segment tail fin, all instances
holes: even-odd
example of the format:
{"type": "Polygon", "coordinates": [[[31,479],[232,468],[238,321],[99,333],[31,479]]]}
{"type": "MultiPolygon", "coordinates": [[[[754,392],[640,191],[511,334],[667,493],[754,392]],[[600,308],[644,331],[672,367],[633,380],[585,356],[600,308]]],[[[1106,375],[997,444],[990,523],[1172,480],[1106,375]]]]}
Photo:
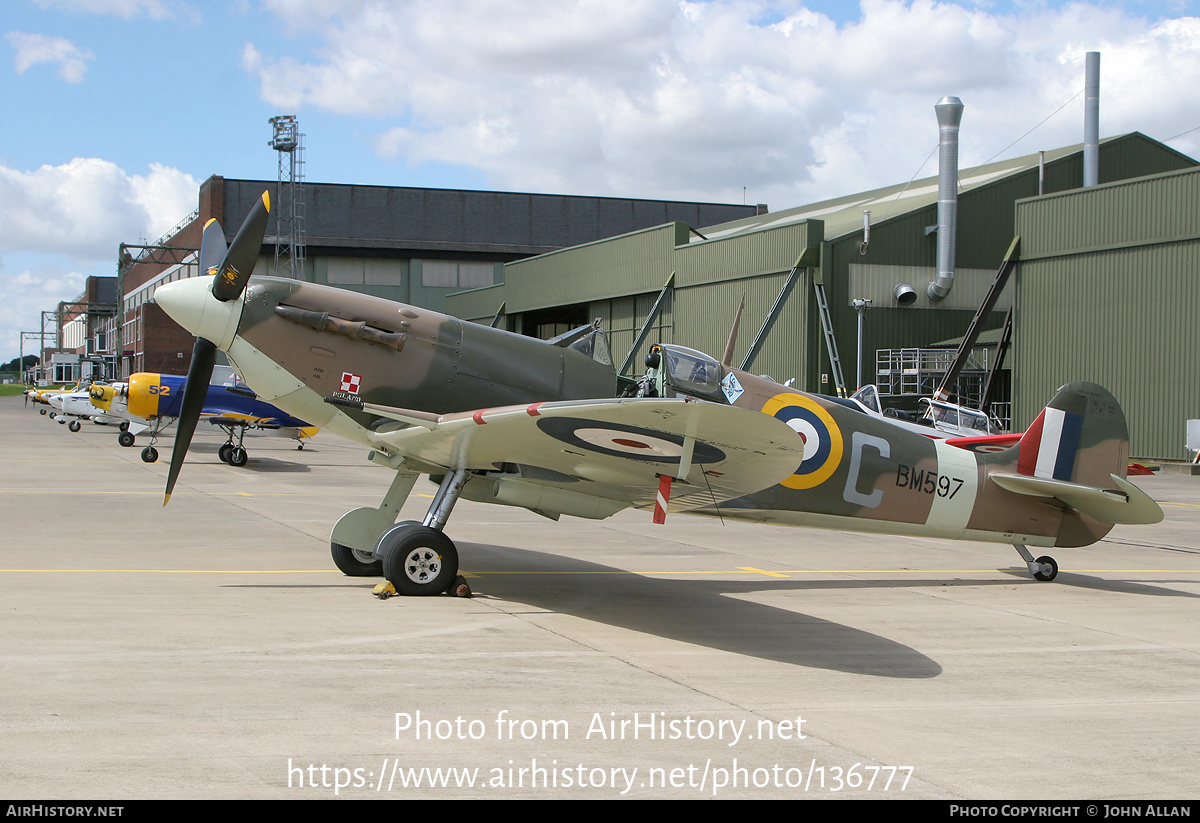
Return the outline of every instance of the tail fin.
{"type": "Polygon", "coordinates": [[[1093,383],[1078,382],[1062,387],[1013,449],[1003,455],[1008,468],[990,476],[998,486],[1019,494],[1056,499],[1071,510],[1064,519],[1057,545],[1088,545],[1106,534],[1113,524],[1147,524],[1162,521],[1162,510],[1150,497],[1125,479],[1128,467],[1128,430],[1123,412],[1115,398],[1105,389],[1093,383]]]}

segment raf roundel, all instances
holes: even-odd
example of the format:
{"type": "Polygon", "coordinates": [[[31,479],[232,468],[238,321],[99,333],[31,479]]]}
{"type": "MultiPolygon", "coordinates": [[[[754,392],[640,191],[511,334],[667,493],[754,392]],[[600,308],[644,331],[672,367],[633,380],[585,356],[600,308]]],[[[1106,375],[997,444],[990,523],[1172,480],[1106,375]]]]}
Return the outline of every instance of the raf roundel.
{"type": "MultiPolygon", "coordinates": [[[[606,455],[648,462],[679,464],[683,455],[684,439],[675,434],[622,424],[588,419],[543,417],[538,419],[538,427],[549,436],[577,448],[606,455]]],[[[695,442],[693,459],[696,464],[711,464],[723,461],[727,457],[723,451],[707,443],[695,442]]]]}
{"type": "Polygon", "coordinates": [[[843,452],[843,440],[839,429],[829,412],[814,400],[793,393],[784,393],[771,398],[762,408],[763,413],[771,415],[785,423],[801,437],[804,443],[803,459],[795,472],[780,483],[786,487],[796,489],[806,489],[815,487],[829,478],[840,464],[843,452]]]}

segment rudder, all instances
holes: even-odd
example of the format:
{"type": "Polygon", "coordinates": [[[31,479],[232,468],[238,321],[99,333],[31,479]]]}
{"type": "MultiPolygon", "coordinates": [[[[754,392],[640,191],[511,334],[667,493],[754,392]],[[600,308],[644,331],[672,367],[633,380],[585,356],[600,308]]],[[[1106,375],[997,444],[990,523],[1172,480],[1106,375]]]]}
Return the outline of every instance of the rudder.
{"type": "Polygon", "coordinates": [[[1106,389],[1093,383],[1075,382],[1062,387],[1014,447],[1000,457],[1006,468],[990,475],[994,484],[1017,494],[1054,499],[1067,508],[1055,544],[1061,546],[1087,546],[1104,536],[1114,524],[1146,524],[1159,522],[1164,515],[1156,502],[1126,479],[1128,468],[1128,427],[1119,403],[1106,389]]]}

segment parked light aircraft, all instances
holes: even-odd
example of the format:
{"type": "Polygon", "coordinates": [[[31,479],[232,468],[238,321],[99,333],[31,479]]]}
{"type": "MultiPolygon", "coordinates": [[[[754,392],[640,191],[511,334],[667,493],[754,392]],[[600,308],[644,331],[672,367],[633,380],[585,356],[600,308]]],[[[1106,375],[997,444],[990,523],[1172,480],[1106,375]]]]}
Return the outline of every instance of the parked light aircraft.
{"type": "Polygon", "coordinates": [[[25,397],[37,404],[43,406],[39,411],[44,415],[48,413],[52,407],[49,401],[50,397],[57,394],[70,393],[85,389],[91,384],[91,379],[78,381],[74,386],[55,389],[34,387],[24,391],[25,397]]]}
{"type": "MultiPolygon", "coordinates": [[[[95,385],[90,390],[90,404],[105,415],[127,421],[128,425],[117,438],[121,446],[134,446],[136,435],[149,430],[152,442],[141,451],[142,461],[156,462],[159,454],[154,446],[160,434],[179,417],[185,390],[186,377],[155,373],[137,373],[130,376],[128,383],[118,387],[95,385]]],[[[248,454],[243,444],[246,429],[257,429],[299,441],[302,450],[304,440],[316,434],[317,428],[287,414],[275,406],[261,401],[249,387],[235,380],[222,384],[209,384],[205,381],[206,391],[200,413],[203,419],[223,430],[229,439],[217,452],[222,461],[233,466],[244,466],[248,461],[248,454]]]]}
{"type": "Polygon", "coordinates": [[[121,419],[98,408],[91,403],[91,392],[103,388],[118,392],[125,384],[103,385],[94,383],[90,386],[75,391],[51,393],[45,399],[56,411],[51,417],[61,423],[69,423],[70,431],[80,432],[82,420],[93,420],[101,424],[120,423],[121,419]]]}
{"type": "Polygon", "coordinates": [[[1163,517],[1157,503],[1125,478],[1129,442],[1124,416],[1112,394],[1090,382],[1064,385],[1016,445],[1000,453],[973,453],[834,402],[722,364],[705,354],[672,344],[653,347],[659,363],[646,374],[644,396],[621,399],[604,331],[590,325],[545,342],[370,296],[289,279],[249,277],[261,248],[269,204],[265,193],[229,247],[215,220],[204,228],[199,277],[159,287],[156,302],[197,338],[164,499],[169,501],[202,405],[204,386],[219,348],[262,399],[370,447],[369,459],[397,472],[379,507],[349,511],[331,530],[333,560],[347,575],[384,575],[401,594],[441,594],[458,573],[458,550],[443,530],[459,497],[529,509],[555,519],[564,514],[600,520],[628,507],[653,509],[656,524],[677,510],[781,524],[1009,543],[1016,548],[1037,580],[1051,580],[1059,568],[1051,556],[1033,557],[1028,547],[1084,547],[1103,537],[1115,523],[1154,523],[1163,517]],[[394,522],[418,475],[429,474],[440,486],[422,522],[394,522]]]}

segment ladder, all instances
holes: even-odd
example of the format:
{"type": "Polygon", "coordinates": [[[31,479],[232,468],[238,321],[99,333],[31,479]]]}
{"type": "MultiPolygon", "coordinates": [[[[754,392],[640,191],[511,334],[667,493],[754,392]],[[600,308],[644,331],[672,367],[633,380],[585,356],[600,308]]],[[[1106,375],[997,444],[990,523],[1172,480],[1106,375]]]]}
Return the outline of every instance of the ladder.
{"type": "Polygon", "coordinates": [[[827,350],[829,355],[837,397],[848,397],[842,371],[824,287],[815,276],[812,280],[827,350]]]}

